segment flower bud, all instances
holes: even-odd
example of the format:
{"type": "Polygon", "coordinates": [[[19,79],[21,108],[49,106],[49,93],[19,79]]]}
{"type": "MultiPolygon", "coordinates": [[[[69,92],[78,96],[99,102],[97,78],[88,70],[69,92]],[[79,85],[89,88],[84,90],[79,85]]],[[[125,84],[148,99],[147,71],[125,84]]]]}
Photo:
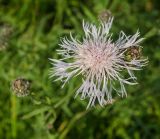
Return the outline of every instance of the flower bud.
{"type": "Polygon", "coordinates": [[[17,79],[13,81],[12,85],[12,89],[14,94],[19,97],[23,97],[29,95],[30,93],[30,82],[27,80],[23,78],[17,78],[17,79]]]}

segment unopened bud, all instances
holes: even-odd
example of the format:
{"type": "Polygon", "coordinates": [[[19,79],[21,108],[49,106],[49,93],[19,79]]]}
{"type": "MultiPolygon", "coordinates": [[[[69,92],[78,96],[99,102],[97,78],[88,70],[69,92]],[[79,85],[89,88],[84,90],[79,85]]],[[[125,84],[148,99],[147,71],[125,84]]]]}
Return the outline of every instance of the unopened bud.
{"type": "Polygon", "coordinates": [[[134,59],[140,59],[141,55],[141,48],[139,47],[134,46],[129,48],[128,49],[126,53],[126,58],[129,62],[130,61],[134,59]]]}
{"type": "Polygon", "coordinates": [[[11,26],[7,25],[1,25],[0,28],[0,50],[3,50],[7,48],[8,47],[8,43],[12,34],[13,34],[13,28],[11,26]]]}
{"type": "Polygon", "coordinates": [[[12,89],[14,94],[19,97],[23,97],[29,95],[30,93],[30,82],[27,80],[23,78],[17,78],[17,79],[13,81],[12,85],[12,89]]]}
{"type": "Polygon", "coordinates": [[[100,12],[98,17],[99,19],[100,20],[104,22],[108,21],[109,18],[113,16],[112,15],[110,11],[109,10],[105,10],[101,12],[100,12]]]}

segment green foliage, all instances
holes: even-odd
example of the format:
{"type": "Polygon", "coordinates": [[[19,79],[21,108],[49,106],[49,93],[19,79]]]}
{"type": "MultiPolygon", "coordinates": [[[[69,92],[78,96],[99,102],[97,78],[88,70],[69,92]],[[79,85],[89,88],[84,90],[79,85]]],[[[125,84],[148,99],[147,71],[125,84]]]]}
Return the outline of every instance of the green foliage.
{"type": "Polygon", "coordinates": [[[160,137],[160,59],[160,19],[159,10],[160,8],[158,0],[88,0],[37,0],[0,0],[0,25],[8,25],[12,27],[14,31],[9,40],[7,49],[0,51],[0,109],[0,139],[61,139],[65,138],[70,139],[103,139],[107,138],[128,139],[132,138],[139,139],[159,139],[160,137]],[[118,32],[122,30],[126,32],[126,34],[131,35],[135,33],[138,28],[142,36],[146,38],[143,43],[144,49],[144,55],[148,56],[149,60],[149,64],[144,70],[137,73],[139,85],[128,87],[128,98],[118,98],[113,105],[108,105],[102,108],[97,106],[86,111],[87,100],[83,101],[78,98],[74,100],[74,95],[76,88],[79,84],[78,80],[74,79],[67,84],[62,90],[60,82],[54,82],[48,77],[50,65],[48,58],[57,58],[56,49],[58,48],[59,38],[65,35],[69,35],[69,32],[78,33],[78,37],[83,33],[81,25],[83,19],[87,21],[98,23],[98,13],[108,8],[115,17],[112,30],[115,38],[118,36],[118,32]],[[31,88],[31,95],[23,98],[19,98],[13,95],[9,84],[18,77],[23,77],[32,81],[31,88]]]}

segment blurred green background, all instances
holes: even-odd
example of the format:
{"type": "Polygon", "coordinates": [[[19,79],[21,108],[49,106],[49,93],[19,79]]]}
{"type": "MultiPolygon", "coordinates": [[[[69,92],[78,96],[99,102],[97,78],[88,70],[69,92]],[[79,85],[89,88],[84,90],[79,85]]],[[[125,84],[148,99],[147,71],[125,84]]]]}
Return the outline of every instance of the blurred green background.
{"type": "Polygon", "coordinates": [[[0,139],[79,139],[156,139],[160,139],[160,7],[159,0],[56,0],[0,0],[0,26],[2,31],[4,27],[8,26],[12,29],[12,33],[10,33],[6,36],[1,35],[0,41],[1,47],[5,45],[6,49],[0,50],[0,139]],[[61,90],[61,82],[53,82],[48,76],[51,65],[48,58],[57,58],[56,49],[58,48],[59,38],[65,36],[69,36],[70,32],[79,36],[83,35],[82,26],[82,20],[98,23],[98,14],[106,9],[110,10],[114,18],[112,29],[114,40],[122,29],[128,35],[133,35],[139,29],[141,36],[146,38],[142,45],[144,46],[143,52],[149,59],[149,65],[142,70],[136,73],[139,84],[135,86],[127,86],[128,97],[117,101],[112,105],[108,105],[102,108],[97,106],[86,111],[86,108],[88,100],[82,101],[78,98],[74,99],[75,91],[79,85],[78,80],[74,79],[61,90]],[[10,83],[18,77],[23,77],[32,81],[31,87],[31,91],[34,95],[33,98],[29,97],[19,98],[12,94],[10,83]]]}

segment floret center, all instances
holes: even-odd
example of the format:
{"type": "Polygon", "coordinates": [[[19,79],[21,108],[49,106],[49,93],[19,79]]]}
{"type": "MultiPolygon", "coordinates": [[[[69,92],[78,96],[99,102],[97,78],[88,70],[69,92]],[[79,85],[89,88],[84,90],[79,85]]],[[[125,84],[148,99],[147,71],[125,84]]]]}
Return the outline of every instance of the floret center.
{"type": "Polygon", "coordinates": [[[110,56],[101,49],[96,47],[89,47],[85,49],[84,50],[81,54],[81,61],[85,67],[85,68],[90,69],[97,71],[98,71],[102,70],[105,66],[109,57],[110,56]]]}

